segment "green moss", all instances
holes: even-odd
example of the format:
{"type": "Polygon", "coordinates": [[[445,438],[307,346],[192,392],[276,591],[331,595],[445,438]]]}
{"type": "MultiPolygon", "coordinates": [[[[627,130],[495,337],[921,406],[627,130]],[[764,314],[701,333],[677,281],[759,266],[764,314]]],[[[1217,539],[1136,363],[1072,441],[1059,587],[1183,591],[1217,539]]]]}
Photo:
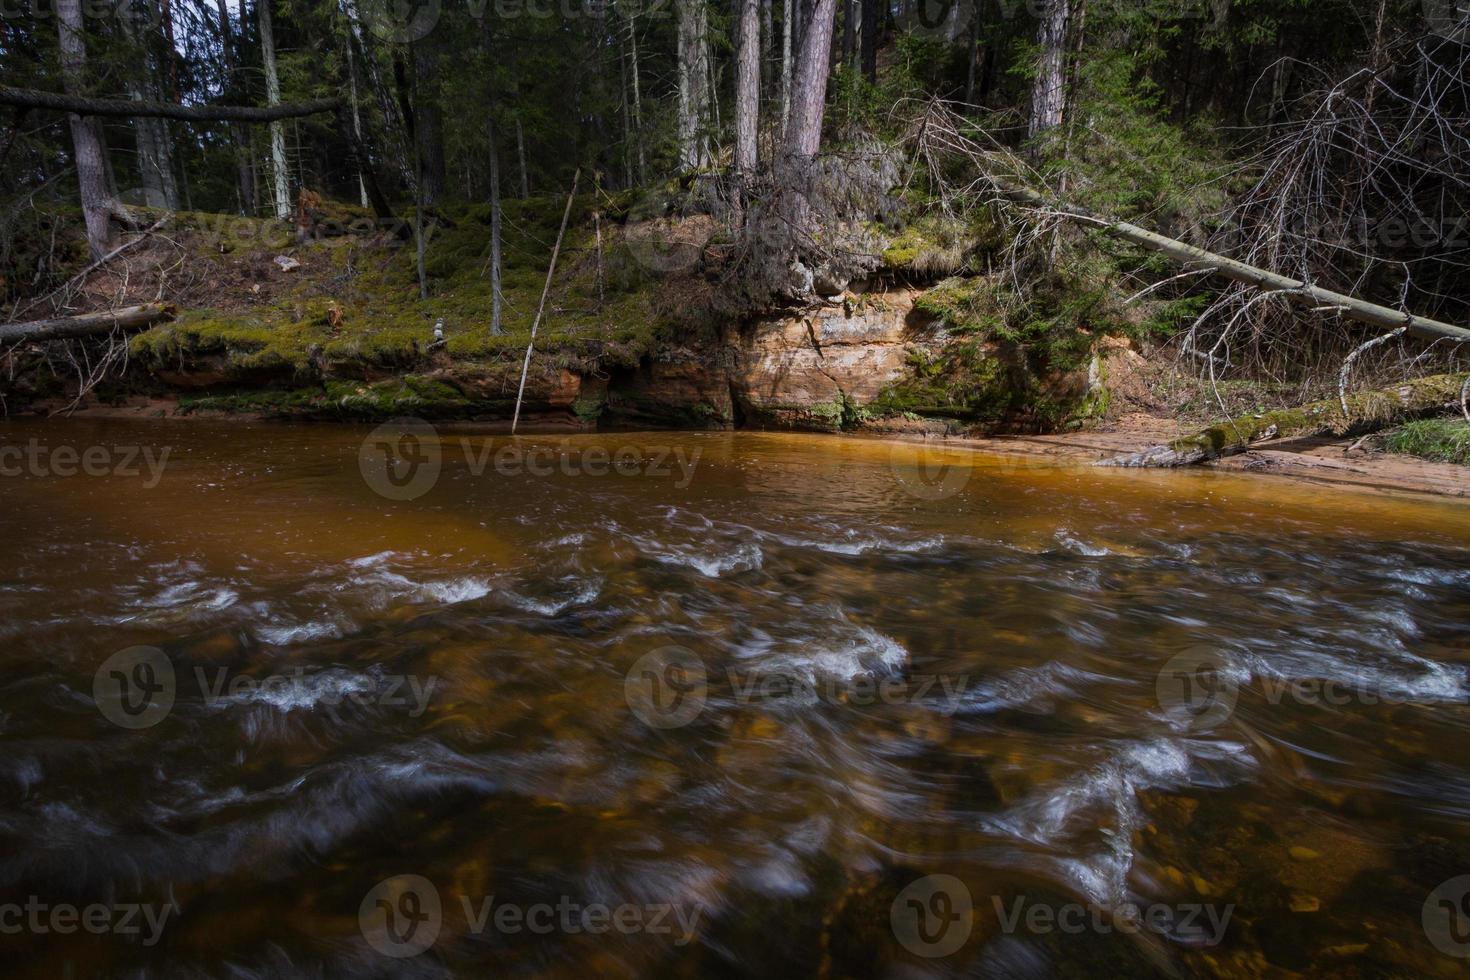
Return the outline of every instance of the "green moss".
{"type": "Polygon", "coordinates": [[[999,226],[989,208],[977,208],[960,217],[938,211],[924,214],[908,223],[898,234],[889,240],[881,255],[884,267],[891,271],[904,272],[928,278],[953,275],[965,268],[972,256],[999,247],[1002,241],[999,226]]]}
{"type": "MultiPolygon", "coordinates": [[[[222,354],[233,378],[273,373],[308,375],[323,365],[344,374],[364,367],[406,371],[423,364],[432,350],[434,322],[444,320],[446,354],[455,361],[494,358],[525,350],[541,294],[551,246],[561,220],[565,197],[548,197],[504,202],[501,334],[491,333],[494,298],[485,269],[489,248],[489,210],[484,204],[449,211],[444,222],[431,224],[425,234],[428,299],[420,299],[413,243],[382,247],[350,239],[301,248],[324,250],[337,276],[304,276],[270,303],[244,309],[194,310],[176,322],[143,333],[133,340],[133,354],[154,368],[187,369],[192,359],[222,354]]],[[[634,364],[652,347],[661,325],[653,303],[654,281],[632,270],[642,269],[605,220],[601,289],[590,210],[597,202],[591,195],[576,199],[556,273],[537,336],[537,350],[561,364],[589,358],[616,365],[634,364]]],[[[201,226],[206,252],[231,239],[229,216],[183,216],[187,227],[201,226]]],[[[235,238],[275,244],[269,222],[235,238]]]]}

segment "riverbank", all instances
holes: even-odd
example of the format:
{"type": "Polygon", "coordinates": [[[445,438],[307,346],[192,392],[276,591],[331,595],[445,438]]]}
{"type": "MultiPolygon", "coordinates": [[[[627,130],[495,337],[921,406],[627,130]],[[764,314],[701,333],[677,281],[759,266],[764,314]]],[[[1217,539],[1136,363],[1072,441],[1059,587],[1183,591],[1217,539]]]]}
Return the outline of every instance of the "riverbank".
{"type": "MultiPolygon", "coordinates": [[[[1392,494],[1420,494],[1470,500],[1470,468],[1456,464],[1435,462],[1382,449],[1383,439],[1314,437],[1282,440],[1201,466],[1205,469],[1262,476],[1350,491],[1392,494]]],[[[1136,412],[1091,428],[1064,433],[978,436],[947,435],[923,424],[878,426],[845,434],[853,438],[922,442],[992,454],[1011,455],[1084,466],[1165,443],[1194,431],[1191,423],[1136,412]]],[[[268,414],[210,409],[186,410],[175,397],[135,397],[116,404],[91,403],[72,410],[71,418],[176,421],[263,421],[268,414]]],[[[528,421],[519,430],[529,435],[589,433],[596,427],[577,421],[541,418],[528,421]]],[[[443,421],[439,424],[491,433],[509,430],[509,421],[443,421]]],[[[62,411],[63,404],[36,407],[62,411]]]]}
{"type": "MultiPolygon", "coordinates": [[[[1169,302],[1123,303],[1114,273],[1082,275],[1064,263],[1042,274],[1052,292],[1022,308],[1000,278],[966,272],[998,247],[997,232],[984,215],[945,224],[921,217],[885,238],[880,268],[862,280],[830,284],[831,295],[804,306],[720,317],[713,296],[730,270],[712,221],[671,196],[658,209],[632,200],[579,201],[525,385],[521,428],[539,432],[694,429],[787,430],[916,439],[1085,464],[1171,441],[1230,413],[1256,413],[1328,395],[1318,386],[1222,381],[1214,387],[1183,374],[1166,337],[1182,312],[1169,302]]],[[[385,233],[356,233],[298,244],[282,224],[175,213],[166,231],[76,282],[57,310],[92,311],[165,298],[185,312],[127,340],[125,361],[105,380],[77,393],[83,369],[58,361],[55,349],[33,344],[8,352],[0,402],[5,414],[371,422],[406,416],[506,430],[515,407],[544,245],[560,209],[541,199],[518,203],[507,248],[504,330],[490,329],[492,292],[483,276],[484,208],[458,211],[428,240],[428,299],[419,299],[410,250],[385,233]]],[[[1376,440],[1278,439],[1212,466],[1325,485],[1466,497],[1470,476],[1465,467],[1384,453],[1376,440]]]]}

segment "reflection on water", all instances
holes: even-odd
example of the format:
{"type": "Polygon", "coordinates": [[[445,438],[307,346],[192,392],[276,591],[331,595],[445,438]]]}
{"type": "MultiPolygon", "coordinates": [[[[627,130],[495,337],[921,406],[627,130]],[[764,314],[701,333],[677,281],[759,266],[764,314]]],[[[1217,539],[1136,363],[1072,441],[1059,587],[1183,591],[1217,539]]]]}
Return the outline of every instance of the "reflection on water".
{"type": "Polygon", "coordinates": [[[1470,836],[1470,507],[1327,491],[1249,477],[1066,468],[908,445],[759,434],[623,434],[511,440],[445,430],[428,478],[393,468],[362,428],[76,422],[0,423],[0,446],[41,448],[0,478],[0,659],[0,941],[10,973],[39,976],[920,976],[1453,974],[1470,948],[1470,836]],[[58,447],[106,447],[110,465],[62,476],[58,447]],[[157,478],[119,466],[123,447],[169,449],[157,478]]]}

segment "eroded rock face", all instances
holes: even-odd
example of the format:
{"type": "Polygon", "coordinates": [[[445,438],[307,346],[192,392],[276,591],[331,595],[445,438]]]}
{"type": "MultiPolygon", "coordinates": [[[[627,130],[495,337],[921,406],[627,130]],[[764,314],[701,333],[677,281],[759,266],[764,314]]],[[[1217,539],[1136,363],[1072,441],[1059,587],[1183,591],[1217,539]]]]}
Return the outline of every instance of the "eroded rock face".
{"type": "Polygon", "coordinates": [[[870,404],[884,387],[902,375],[911,351],[934,343],[934,328],[914,316],[913,308],[915,293],[909,290],[846,298],[843,303],[788,318],[759,321],[725,340],[732,353],[731,386],[750,424],[805,428],[833,428],[845,413],[870,404]]]}
{"type": "Polygon", "coordinates": [[[914,292],[907,290],[857,297],[797,315],[763,319],[725,329],[714,352],[683,347],[662,350],[635,371],[616,374],[609,383],[605,419],[612,425],[668,425],[721,428],[745,425],[756,427],[834,429],[841,425],[845,415],[872,402],[885,386],[903,374],[911,351],[935,343],[935,328],[914,318],[914,292]]]}
{"type": "MultiPolygon", "coordinates": [[[[521,420],[564,428],[777,428],[831,431],[869,421],[868,409],[897,382],[912,379],[915,354],[929,364],[953,342],[942,324],[914,310],[918,290],[903,289],[861,295],[845,294],[839,301],[795,313],[726,326],[712,345],[659,347],[633,368],[563,367],[548,359],[533,363],[527,380],[521,420]]],[[[522,367],[519,358],[476,362],[454,361],[441,356],[423,373],[380,379],[383,386],[402,379],[404,391],[379,392],[359,366],[356,377],[347,378],[325,366],[317,397],[293,398],[281,414],[341,416],[350,408],[354,418],[377,411],[493,422],[511,419],[522,367]],[[358,382],[372,389],[345,408],[331,397],[333,382],[358,382]]],[[[206,388],[241,384],[226,365],[200,362],[160,378],[177,387],[206,388]]],[[[1049,378],[1041,393],[1059,398],[1077,394],[1048,386],[1087,384],[1086,376],[1049,378]]]]}

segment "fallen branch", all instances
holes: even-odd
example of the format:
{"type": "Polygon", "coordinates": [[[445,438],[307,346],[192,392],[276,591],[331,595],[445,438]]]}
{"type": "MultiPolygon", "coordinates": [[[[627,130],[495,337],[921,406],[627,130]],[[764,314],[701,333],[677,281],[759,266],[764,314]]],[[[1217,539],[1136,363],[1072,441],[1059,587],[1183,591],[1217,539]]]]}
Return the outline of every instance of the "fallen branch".
{"type": "Polygon", "coordinates": [[[1390,330],[1403,329],[1412,335],[1431,342],[1470,343],[1470,329],[1396,310],[1249,265],[1156,233],[1124,221],[1099,217],[1081,211],[1054,208],[1041,194],[992,175],[991,181],[1004,196],[1016,202],[1045,208],[1063,219],[1098,226],[1108,233],[1161,254],[1175,262],[1192,270],[1205,271],[1256,287],[1278,291],[1301,302],[1336,310],[1349,319],[1390,330]]]}
{"type": "Polygon", "coordinates": [[[159,102],[77,97],[43,91],[0,86],[0,105],[74,113],[84,116],[127,118],[146,117],[205,122],[216,121],[265,122],[302,117],[334,110],[344,102],[340,97],[321,99],[263,107],[200,105],[187,105],[159,102]]]}
{"type": "Polygon", "coordinates": [[[147,304],[117,310],[73,316],[5,324],[0,325],[0,343],[23,341],[43,341],[106,334],[116,329],[129,330],[142,329],[173,318],[177,308],[166,304],[147,304]]]}
{"type": "Polygon", "coordinates": [[[1373,431],[1400,420],[1458,403],[1462,384],[1470,383],[1470,374],[1444,374],[1407,382],[1394,387],[1348,397],[1348,412],[1344,412],[1337,399],[1319,401],[1303,407],[1243,416],[1205,429],[1194,435],[1137,452],[1100,461],[1097,465],[1124,467],[1183,467],[1238,453],[1265,439],[1317,435],[1326,432],[1343,435],[1353,431],[1373,431]]]}
{"type": "Polygon", "coordinates": [[[90,264],[63,284],[27,304],[26,311],[34,308],[53,296],[70,292],[71,288],[95,271],[148,238],[154,232],[168,223],[172,215],[166,215],[143,230],[135,237],[113,249],[90,264]]]}
{"type": "Polygon", "coordinates": [[[574,200],[580,173],[580,167],[574,175],[574,181],[569,195],[551,257],[543,290],[531,328],[531,333],[523,363],[523,368],[512,420],[511,433],[515,434],[535,338],[552,282],[554,271],[574,200]]]}
{"type": "MultiPolygon", "coordinates": [[[[1061,204],[1029,187],[1024,165],[1002,148],[987,149],[965,134],[969,124],[937,100],[927,104],[917,130],[918,153],[924,157],[957,154],[972,162],[982,183],[988,184],[1002,199],[1034,209],[1046,218],[1094,226],[1109,234],[1161,254],[1188,271],[1206,272],[1277,293],[1309,306],[1333,310],[1350,319],[1387,330],[1402,328],[1409,334],[1430,342],[1448,342],[1453,345],[1470,344],[1470,329],[1397,310],[1314,285],[1208,251],[1121,220],[1093,214],[1081,208],[1061,204]]],[[[944,180],[933,161],[930,166],[943,188],[944,180]]]]}

